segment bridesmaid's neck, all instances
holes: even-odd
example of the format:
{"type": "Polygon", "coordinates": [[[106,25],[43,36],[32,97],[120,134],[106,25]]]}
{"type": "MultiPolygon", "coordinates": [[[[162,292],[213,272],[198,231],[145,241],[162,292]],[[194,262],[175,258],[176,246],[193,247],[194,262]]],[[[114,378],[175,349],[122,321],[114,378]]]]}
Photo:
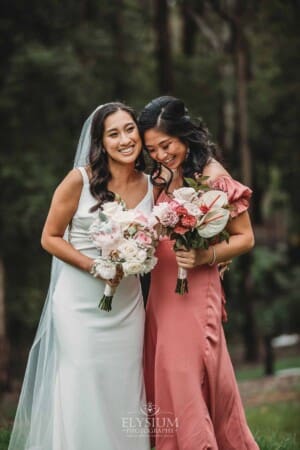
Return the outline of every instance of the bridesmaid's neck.
{"type": "Polygon", "coordinates": [[[172,171],[173,172],[173,176],[172,181],[170,185],[168,190],[169,192],[173,192],[174,190],[182,187],[183,185],[183,178],[182,169],[181,167],[172,171]]]}

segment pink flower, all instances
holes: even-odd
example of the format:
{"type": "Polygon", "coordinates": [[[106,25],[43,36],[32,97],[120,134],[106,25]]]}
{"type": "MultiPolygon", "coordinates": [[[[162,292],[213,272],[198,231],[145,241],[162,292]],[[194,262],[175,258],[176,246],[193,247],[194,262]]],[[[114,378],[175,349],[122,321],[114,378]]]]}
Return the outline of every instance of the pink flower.
{"type": "Polygon", "coordinates": [[[185,227],[190,229],[194,228],[197,222],[197,220],[194,216],[190,215],[184,215],[181,219],[181,225],[185,227]]]}
{"type": "Polygon", "coordinates": [[[166,212],[160,219],[162,225],[169,227],[174,227],[178,221],[178,218],[175,212],[171,210],[170,211],[166,211],[166,212]]]}
{"type": "Polygon", "coordinates": [[[177,207],[175,211],[177,213],[175,214],[182,215],[187,215],[188,213],[187,209],[184,207],[180,205],[180,206],[177,207]]]}
{"type": "Polygon", "coordinates": [[[134,218],[134,223],[136,223],[146,226],[148,225],[148,220],[147,218],[142,212],[138,211],[137,210],[137,214],[134,218]]]}
{"type": "Polygon", "coordinates": [[[180,204],[180,202],[179,204],[176,200],[172,200],[169,204],[169,205],[171,208],[171,209],[176,211],[176,208],[181,205],[180,204]]]}
{"type": "Polygon", "coordinates": [[[205,214],[209,211],[209,207],[204,204],[202,204],[199,208],[202,213],[205,214]]]}
{"type": "Polygon", "coordinates": [[[138,231],[134,237],[134,238],[137,242],[139,244],[143,246],[147,247],[152,245],[152,240],[150,236],[145,233],[141,231],[138,231]]]}
{"type": "Polygon", "coordinates": [[[153,214],[157,217],[159,221],[163,226],[170,227],[174,227],[178,221],[178,218],[176,213],[171,209],[169,204],[165,202],[159,204],[154,206],[153,210],[153,214]]]}
{"type": "Polygon", "coordinates": [[[175,233],[183,235],[188,231],[188,229],[182,226],[178,225],[176,227],[175,225],[174,231],[175,233]]]}

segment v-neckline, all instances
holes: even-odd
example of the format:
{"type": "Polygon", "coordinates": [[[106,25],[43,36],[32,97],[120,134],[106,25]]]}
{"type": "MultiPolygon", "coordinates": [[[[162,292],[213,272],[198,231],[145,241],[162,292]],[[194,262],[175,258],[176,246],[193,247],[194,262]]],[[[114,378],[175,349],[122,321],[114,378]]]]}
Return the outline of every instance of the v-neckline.
{"type": "MultiPolygon", "coordinates": [[[[121,200],[124,204],[127,210],[134,210],[136,209],[142,204],[149,194],[150,190],[150,179],[148,175],[146,175],[147,179],[147,190],[145,195],[136,206],[132,208],[128,208],[126,202],[121,198],[123,197],[119,196],[121,200]]],[[[84,171],[88,182],[88,184],[90,184],[90,180],[89,175],[85,167],[83,166],[84,171]]],[[[112,191],[115,195],[120,195],[116,193],[112,191]]]]}
{"type": "Polygon", "coordinates": [[[120,197],[125,206],[127,210],[135,210],[142,204],[149,194],[150,188],[150,183],[148,175],[147,178],[147,190],[145,195],[144,196],[136,206],[132,208],[128,208],[126,202],[120,197]]]}

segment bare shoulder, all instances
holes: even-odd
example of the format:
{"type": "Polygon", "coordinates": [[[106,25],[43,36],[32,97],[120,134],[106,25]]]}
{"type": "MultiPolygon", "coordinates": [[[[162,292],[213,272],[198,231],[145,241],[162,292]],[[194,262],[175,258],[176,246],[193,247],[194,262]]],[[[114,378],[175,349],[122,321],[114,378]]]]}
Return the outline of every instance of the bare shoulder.
{"type": "Polygon", "coordinates": [[[60,198],[68,197],[72,197],[76,198],[79,197],[82,188],[83,182],[82,175],[78,169],[74,168],[69,172],[61,182],[56,189],[55,194],[57,196],[62,197],[60,198]]]}
{"type": "Polygon", "coordinates": [[[89,180],[91,180],[92,176],[92,170],[90,166],[91,165],[87,165],[84,167],[87,173],[89,180]]]}
{"type": "Polygon", "coordinates": [[[220,176],[230,176],[229,172],[225,169],[223,165],[221,164],[216,160],[212,158],[209,162],[204,168],[203,173],[204,176],[209,176],[211,180],[214,180],[220,176]]]}

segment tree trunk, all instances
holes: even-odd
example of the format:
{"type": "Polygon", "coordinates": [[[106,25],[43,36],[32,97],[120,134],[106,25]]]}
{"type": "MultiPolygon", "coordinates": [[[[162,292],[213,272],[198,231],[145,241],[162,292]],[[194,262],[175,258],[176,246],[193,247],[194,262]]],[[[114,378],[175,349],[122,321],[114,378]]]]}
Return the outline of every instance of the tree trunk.
{"type": "Polygon", "coordinates": [[[8,382],[9,352],[9,348],[6,328],[5,305],[5,273],[4,264],[2,258],[0,258],[0,391],[4,391],[8,389],[8,382]]]}
{"type": "Polygon", "coordinates": [[[154,4],[155,8],[154,20],[154,24],[156,35],[156,52],[158,72],[158,85],[160,93],[163,94],[172,93],[173,89],[172,53],[170,39],[169,15],[168,0],[155,0],[154,4]]]}
{"type": "Polygon", "coordinates": [[[272,336],[267,334],[264,338],[265,355],[264,356],[264,372],[266,376],[274,375],[275,371],[275,363],[274,352],[272,346],[272,336]]]}
{"type": "Polygon", "coordinates": [[[247,362],[257,362],[259,355],[258,341],[256,333],[255,318],[252,291],[252,282],[251,271],[252,257],[251,253],[248,253],[239,257],[241,274],[241,280],[240,293],[241,305],[243,313],[243,325],[242,330],[245,350],[244,359],[247,362]]]}
{"type": "Polygon", "coordinates": [[[114,0],[114,5],[111,16],[111,31],[113,39],[114,47],[114,52],[116,64],[115,69],[113,76],[114,82],[114,93],[113,91],[114,99],[117,100],[124,101],[124,99],[128,94],[127,90],[126,75],[125,71],[126,67],[125,47],[126,41],[124,37],[123,28],[124,30],[123,17],[124,4],[123,0],[114,0]]]}
{"type": "MultiPolygon", "coordinates": [[[[241,176],[242,182],[248,186],[252,186],[252,172],[251,155],[248,137],[248,104],[247,99],[249,56],[248,48],[246,38],[244,34],[244,25],[242,21],[242,8],[237,7],[234,21],[232,24],[232,29],[235,69],[236,75],[236,129],[235,133],[236,141],[236,150],[240,153],[241,176]]],[[[245,346],[245,360],[248,362],[253,362],[258,360],[258,344],[255,327],[255,319],[253,302],[251,273],[252,255],[247,253],[240,258],[242,275],[241,297],[243,302],[244,314],[244,324],[243,331],[245,346]]]]}
{"type": "Polygon", "coordinates": [[[246,42],[240,21],[237,20],[236,32],[235,53],[236,81],[236,110],[237,132],[237,145],[240,153],[241,165],[242,181],[247,185],[252,185],[252,170],[251,155],[248,140],[248,108],[247,95],[248,73],[248,69],[247,71],[248,64],[247,60],[248,54],[246,42]]]}
{"type": "Polygon", "coordinates": [[[196,35],[198,28],[194,20],[189,11],[190,6],[188,0],[183,0],[181,5],[182,25],[182,45],[183,53],[187,56],[193,56],[195,51],[195,41],[196,35]]]}
{"type": "Polygon", "coordinates": [[[234,67],[230,59],[222,65],[221,63],[219,67],[220,89],[220,103],[219,110],[220,118],[219,123],[218,138],[218,142],[227,159],[233,153],[234,133],[235,103],[234,105],[234,93],[231,88],[234,72],[234,67]]]}

